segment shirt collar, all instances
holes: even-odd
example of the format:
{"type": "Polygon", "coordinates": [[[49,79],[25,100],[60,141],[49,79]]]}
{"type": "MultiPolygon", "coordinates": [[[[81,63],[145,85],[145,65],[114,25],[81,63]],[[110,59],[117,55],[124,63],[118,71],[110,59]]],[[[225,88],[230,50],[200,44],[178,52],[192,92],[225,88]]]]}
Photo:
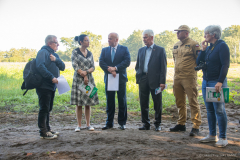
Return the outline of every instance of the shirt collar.
{"type": "Polygon", "coordinates": [[[149,47],[146,48],[148,49],[150,48],[153,49],[154,43],[149,47]]]}
{"type": "Polygon", "coordinates": [[[189,37],[186,38],[180,42],[182,42],[182,44],[186,43],[189,39],[189,37]]]}
{"type": "Polygon", "coordinates": [[[118,43],[115,47],[111,47],[111,51],[112,49],[113,48],[116,50],[117,50],[118,45],[118,43]]]}

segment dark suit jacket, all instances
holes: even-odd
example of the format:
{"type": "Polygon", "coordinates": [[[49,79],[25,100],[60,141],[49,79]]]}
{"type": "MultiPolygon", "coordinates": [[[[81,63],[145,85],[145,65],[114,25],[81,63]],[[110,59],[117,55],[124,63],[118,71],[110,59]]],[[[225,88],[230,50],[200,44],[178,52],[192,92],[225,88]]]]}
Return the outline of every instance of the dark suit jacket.
{"type": "Polygon", "coordinates": [[[107,85],[107,80],[108,74],[111,74],[108,71],[108,66],[115,67],[116,65],[117,69],[116,73],[119,73],[119,84],[124,83],[125,83],[128,81],[126,69],[130,64],[131,59],[130,58],[130,54],[128,48],[124,46],[118,44],[117,51],[116,49],[116,54],[115,54],[113,62],[112,63],[111,56],[111,48],[110,46],[102,49],[101,56],[100,54],[99,64],[103,71],[105,72],[104,79],[105,84],[107,85]]]}
{"type": "MultiPolygon", "coordinates": [[[[167,64],[165,49],[162,47],[158,46],[154,44],[151,55],[149,60],[148,67],[148,74],[147,72],[148,80],[149,84],[151,89],[155,89],[161,85],[159,84],[165,84],[166,82],[167,64]]],[[[138,84],[140,83],[144,67],[145,57],[147,46],[140,48],[138,52],[137,62],[135,67],[136,73],[136,83],[138,84]]]]}

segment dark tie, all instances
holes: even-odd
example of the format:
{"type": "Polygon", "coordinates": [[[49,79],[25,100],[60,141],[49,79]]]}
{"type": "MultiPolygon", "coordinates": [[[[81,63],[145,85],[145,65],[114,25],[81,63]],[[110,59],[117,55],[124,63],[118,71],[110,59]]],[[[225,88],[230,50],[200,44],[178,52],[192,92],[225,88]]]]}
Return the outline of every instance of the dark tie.
{"type": "Polygon", "coordinates": [[[112,61],[113,62],[115,54],[115,48],[112,48],[112,53],[111,57],[112,61]]]}

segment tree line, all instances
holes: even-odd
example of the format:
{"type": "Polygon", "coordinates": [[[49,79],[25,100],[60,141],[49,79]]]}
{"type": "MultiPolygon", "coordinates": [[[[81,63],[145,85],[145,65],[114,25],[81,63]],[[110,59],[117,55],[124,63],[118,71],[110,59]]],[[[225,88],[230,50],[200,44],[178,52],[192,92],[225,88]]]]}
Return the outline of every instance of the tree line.
{"type": "MultiPolygon", "coordinates": [[[[240,63],[240,25],[232,25],[232,26],[225,28],[223,31],[221,39],[222,39],[228,44],[230,51],[230,59],[231,63],[240,63]]],[[[37,51],[33,49],[29,49],[25,48],[17,49],[13,48],[8,51],[0,51],[0,62],[24,62],[28,61],[28,59],[36,57],[37,51]]],[[[126,39],[119,40],[119,44],[123,45],[128,47],[131,57],[131,61],[136,61],[139,48],[145,46],[142,40],[142,36],[143,30],[134,30],[132,34],[126,39]]],[[[166,30],[158,34],[155,34],[154,39],[154,43],[161,46],[165,48],[166,52],[167,58],[172,58],[173,45],[178,41],[177,37],[176,32],[166,30]]],[[[97,35],[89,31],[85,31],[85,32],[80,33],[88,35],[90,41],[90,45],[88,49],[93,53],[94,61],[98,61],[101,53],[101,49],[108,46],[108,44],[101,44],[102,37],[101,35],[97,35]]],[[[63,61],[71,61],[72,50],[79,47],[78,43],[74,41],[74,37],[61,37],[60,42],[66,47],[66,51],[60,51],[62,50],[57,51],[57,52],[63,61]]],[[[204,38],[204,30],[200,30],[196,27],[191,28],[190,38],[195,39],[200,45],[204,38]]]]}

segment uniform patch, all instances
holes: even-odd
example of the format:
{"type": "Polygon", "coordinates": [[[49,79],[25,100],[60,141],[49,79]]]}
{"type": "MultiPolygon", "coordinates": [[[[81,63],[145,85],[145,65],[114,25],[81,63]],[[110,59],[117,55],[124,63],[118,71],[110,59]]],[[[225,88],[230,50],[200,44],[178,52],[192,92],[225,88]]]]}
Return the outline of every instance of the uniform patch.
{"type": "Polygon", "coordinates": [[[185,48],[188,49],[190,48],[190,45],[185,45],[185,48]]]}
{"type": "Polygon", "coordinates": [[[196,46],[197,47],[199,47],[198,43],[196,46]]]}
{"type": "Polygon", "coordinates": [[[177,49],[178,47],[179,46],[174,46],[174,49],[177,49]]]}
{"type": "Polygon", "coordinates": [[[202,50],[197,50],[196,53],[196,55],[199,55],[201,51],[202,50]]]}

